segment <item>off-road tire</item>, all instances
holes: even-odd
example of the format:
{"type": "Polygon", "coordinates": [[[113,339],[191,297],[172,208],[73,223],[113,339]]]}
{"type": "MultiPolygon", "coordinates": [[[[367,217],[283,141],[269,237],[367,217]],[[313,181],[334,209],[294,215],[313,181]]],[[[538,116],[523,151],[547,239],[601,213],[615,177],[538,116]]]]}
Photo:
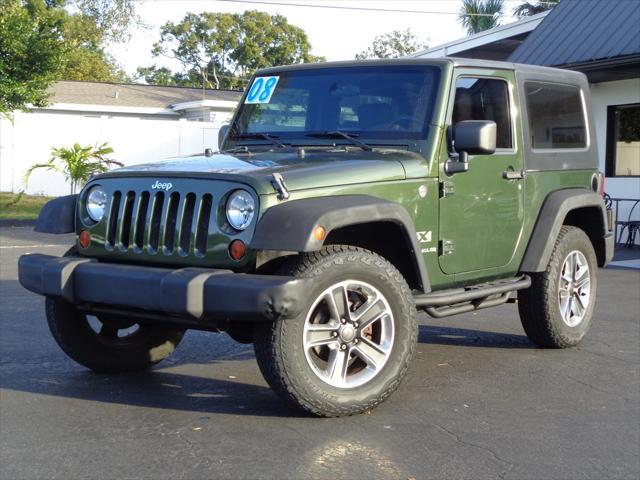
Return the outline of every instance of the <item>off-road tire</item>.
{"type": "Polygon", "coordinates": [[[579,228],[571,226],[562,226],[545,272],[531,273],[532,287],[518,292],[518,306],[520,318],[524,329],[529,339],[538,346],[549,348],[568,348],[576,345],[583,339],[591,324],[596,299],[597,285],[597,259],[591,242],[585,232],[579,228]],[[583,254],[587,261],[590,277],[590,299],[583,318],[576,326],[570,326],[563,320],[558,301],[561,273],[563,264],[569,253],[577,250],[583,254]]]}
{"type": "Polygon", "coordinates": [[[259,367],[266,380],[276,393],[289,402],[317,416],[334,417],[352,415],[370,410],[382,402],[397,389],[408,368],[416,346],[418,329],[417,314],[410,289],[400,272],[390,263],[379,255],[361,248],[341,245],[329,245],[320,251],[296,256],[284,266],[279,273],[299,277],[310,277],[315,279],[308,296],[309,304],[298,318],[258,325],[254,333],[254,346],[259,367]],[[306,360],[303,345],[303,330],[307,315],[315,298],[328,287],[347,279],[365,282],[377,288],[386,298],[393,314],[395,334],[391,351],[386,362],[377,375],[362,385],[351,388],[338,388],[323,382],[314,373],[306,360]]]}
{"type": "MultiPolygon", "coordinates": [[[[140,324],[140,331],[137,336],[121,342],[105,342],[91,326],[86,317],[71,304],[57,299],[47,298],[45,302],[46,315],[49,328],[56,342],[69,357],[78,363],[96,372],[107,373],[130,372],[148,369],[168,357],[182,340],[185,330],[161,325],[140,324]]],[[[135,317],[125,319],[107,315],[97,315],[98,320],[103,324],[108,323],[123,325],[139,323],[135,317]]],[[[77,246],[73,246],[64,254],[65,258],[78,256],[77,246]]]]}
{"type": "MultiPolygon", "coordinates": [[[[54,338],[63,351],[74,361],[96,372],[106,373],[132,372],[148,369],[169,356],[180,342],[184,334],[183,329],[154,324],[140,324],[139,330],[128,337],[120,339],[104,338],[92,328],[85,315],[77,310],[74,305],[57,299],[47,298],[45,304],[48,326],[54,338]]],[[[127,323],[138,323],[135,318],[119,320],[108,316],[101,316],[101,322],[123,321],[127,323]]]]}

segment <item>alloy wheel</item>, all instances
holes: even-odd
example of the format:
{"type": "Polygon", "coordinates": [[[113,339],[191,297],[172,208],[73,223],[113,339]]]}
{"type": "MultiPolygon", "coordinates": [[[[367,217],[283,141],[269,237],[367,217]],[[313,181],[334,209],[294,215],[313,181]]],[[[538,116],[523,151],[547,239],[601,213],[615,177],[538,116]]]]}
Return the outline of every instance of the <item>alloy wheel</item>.
{"type": "Polygon", "coordinates": [[[306,318],[303,333],[303,343],[305,356],[309,365],[318,378],[329,385],[340,388],[353,388],[369,382],[381,371],[388,359],[393,346],[394,334],[394,320],[390,305],[382,293],[374,287],[364,282],[353,280],[347,280],[331,286],[321,293],[313,303],[306,318]]]}
{"type": "Polygon", "coordinates": [[[588,263],[586,258],[581,251],[575,250],[568,254],[563,263],[559,280],[558,297],[558,303],[563,322],[570,327],[574,327],[581,323],[585,316],[589,305],[591,294],[590,289],[591,277],[588,263]]]}

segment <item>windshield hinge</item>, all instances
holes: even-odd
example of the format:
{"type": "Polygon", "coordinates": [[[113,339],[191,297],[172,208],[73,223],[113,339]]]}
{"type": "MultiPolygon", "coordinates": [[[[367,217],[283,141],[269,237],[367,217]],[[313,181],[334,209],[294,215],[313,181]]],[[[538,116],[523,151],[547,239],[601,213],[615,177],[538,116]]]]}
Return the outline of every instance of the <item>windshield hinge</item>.
{"type": "Polygon", "coordinates": [[[452,182],[448,181],[443,181],[439,183],[439,194],[440,198],[442,198],[453,195],[455,192],[454,185],[452,182]]]}
{"type": "Polygon", "coordinates": [[[285,183],[283,176],[279,173],[273,173],[271,183],[274,188],[278,194],[278,200],[287,200],[290,196],[285,183]]]}

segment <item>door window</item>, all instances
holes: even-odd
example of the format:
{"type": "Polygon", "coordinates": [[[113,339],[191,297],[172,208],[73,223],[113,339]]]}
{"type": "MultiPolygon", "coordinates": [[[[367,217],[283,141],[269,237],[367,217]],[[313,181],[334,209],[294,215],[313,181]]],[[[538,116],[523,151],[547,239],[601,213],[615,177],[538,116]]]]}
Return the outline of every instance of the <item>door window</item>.
{"type": "Polygon", "coordinates": [[[508,85],[506,81],[499,79],[461,77],[456,80],[456,89],[452,121],[453,125],[460,121],[469,120],[487,120],[494,121],[497,127],[496,138],[496,148],[501,149],[513,149],[512,127],[509,103],[508,85]]]}

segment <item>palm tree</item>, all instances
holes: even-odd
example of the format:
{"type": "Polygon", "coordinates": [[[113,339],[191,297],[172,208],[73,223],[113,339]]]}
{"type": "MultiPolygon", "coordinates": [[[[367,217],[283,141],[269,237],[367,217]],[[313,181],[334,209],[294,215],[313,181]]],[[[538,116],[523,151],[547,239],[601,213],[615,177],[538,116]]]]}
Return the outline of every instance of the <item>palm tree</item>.
{"type": "Polygon", "coordinates": [[[463,0],[461,8],[458,17],[459,22],[466,28],[468,35],[476,33],[498,26],[501,15],[502,17],[504,6],[504,0],[463,0]]]}
{"type": "Polygon", "coordinates": [[[31,174],[34,170],[42,168],[60,173],[64,175],[66,180],[70,181],[72,194],[76,192],[78,186],[85,183],[94,175],[107,171],[111,165],[123,166],[122,163],[106,158],[114,150],[105,143],[101,145],[83,147],[77,143],[69,148],[61,147],[52,149],[52,155],[49,161],[45,163],[32,165],[27,171],[24,177],[25,189],[31,174]]]}
{"type": "Polygon", "coordinates": [[[546,1],[538,0],[536,3],[524,2],[514,9],[514,15],[519,16],[529,16],[538,14],[551,9],[557,5],[560,0],[547,0],[546,1]]]}

